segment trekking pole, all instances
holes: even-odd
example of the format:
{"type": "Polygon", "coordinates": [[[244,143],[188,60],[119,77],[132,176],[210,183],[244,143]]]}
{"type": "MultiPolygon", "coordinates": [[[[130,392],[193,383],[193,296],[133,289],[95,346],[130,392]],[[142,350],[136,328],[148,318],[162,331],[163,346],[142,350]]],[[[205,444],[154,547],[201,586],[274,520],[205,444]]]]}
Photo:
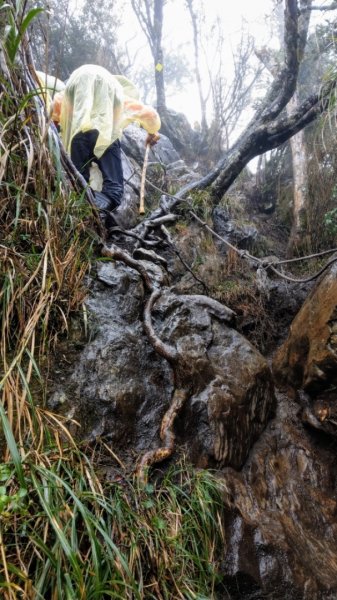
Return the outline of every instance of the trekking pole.
{"type": "Polygon", "coordinates": [[[145,210],[144,206],[145,184],[146,172],[147,168],[150,145],[151,144],[147,143],[145,153],[144,160],[141,177],[140,195],[140,199],[139,214],[144,214],[145,210]]]}

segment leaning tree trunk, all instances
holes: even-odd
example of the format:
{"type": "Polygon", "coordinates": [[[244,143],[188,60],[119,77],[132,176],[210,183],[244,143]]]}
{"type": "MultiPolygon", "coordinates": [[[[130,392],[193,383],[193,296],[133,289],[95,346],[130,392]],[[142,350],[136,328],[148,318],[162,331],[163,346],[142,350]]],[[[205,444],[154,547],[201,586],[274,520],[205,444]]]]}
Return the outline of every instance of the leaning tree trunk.
{"type": "Polygon", "coordinates": [[[312,0],[286,0],[284,16],[284,64],[273,81],[264,101],[245,130],[233,146],[219,161],[213,170],[200,180],[187,185],[180,189],[176,194],[176,198],[184,198],[190,191],[210,188],[213,204],[217,204],[251,159],[281,145],[314,120],[324,111],[328,109],[332,91],[336,88],[336,78],[332,77],[326,81],[319,91],[312,94],[293,110],[285,115],[285,109],[296,90],[299,66],[303,53],[306,38],[302,34],[304,30],[302,17],[310,8],[312,0]]]}
{"type": "MultiPolygon", "coordinates": [[[[301,129],[299,132],[290,138],[290,145],[293,179],[293,220],[291,232],[288,244],[287,253],[290,257],[296,247],[298,248],[303,245],[303,238],[305,231],[305,218],[307,210],[307,157],[304,133],[301,129]]],[[[263,48],[255,53],[275,79],[281,67],[277,54],[272,50],[263,48]]],[[[303,57],[305,47],[307,38],[310,19],[310,10],[303,12],[300,18],[298,27],[299,33],[299,48],[298,50],[299,58],[303,57]]],[[[288,102],[285,110],[288,117],[298,108],[299,104],[298,85],[296,90],[288,102]]],[[[280,5],[275,12],[276,21],[280,39],[281,47],[284,36],[284,27],[282,11],[280,5]]],[[[311,0],[301,0],[301,5],[305,5],[306,9],[311,7],[311,0]]]]}

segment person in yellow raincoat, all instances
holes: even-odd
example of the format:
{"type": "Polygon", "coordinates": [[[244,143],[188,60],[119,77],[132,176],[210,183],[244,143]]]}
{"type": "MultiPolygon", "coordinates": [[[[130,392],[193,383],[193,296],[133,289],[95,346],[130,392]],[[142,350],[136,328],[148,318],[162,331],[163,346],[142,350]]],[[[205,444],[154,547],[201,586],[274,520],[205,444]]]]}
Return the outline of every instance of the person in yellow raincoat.
{"type": "Polygon", "coordinates": [[[136,122],[149,132],[145,142],[154,145],[159,139],[158,131],[161,124],[159,115],[155,109],[140,102],[137,88],[126,78],[119,75],[113,75],[102,67],[90,64],[81,66],[70,75],[63,92],[54,97],[52,120],[60,125],[60,132],[63,143],[77,169],[89,184],[91,162],[96,162],[102,174],[102,193],[96,194],[98,207],[111,211],[118,207],[122,199],[124,189],[120,142],[123,129],[130,123],[136,122]],[[102,195],[108,201],[101,204],[102,195]]]}

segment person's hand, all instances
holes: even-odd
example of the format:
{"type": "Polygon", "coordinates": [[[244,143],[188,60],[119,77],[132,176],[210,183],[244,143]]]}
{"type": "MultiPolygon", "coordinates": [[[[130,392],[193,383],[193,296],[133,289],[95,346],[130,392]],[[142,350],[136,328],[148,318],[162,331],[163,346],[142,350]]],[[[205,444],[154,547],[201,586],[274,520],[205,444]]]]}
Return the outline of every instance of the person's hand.
{"type": "Polygon", "coordinates": [[[151,147],[155,145],[158,141],[160,139],[160,135],[157,133],[153,134],[148,134],[147,138],[146,139],[146,145],[150,145],[151,147]]]}

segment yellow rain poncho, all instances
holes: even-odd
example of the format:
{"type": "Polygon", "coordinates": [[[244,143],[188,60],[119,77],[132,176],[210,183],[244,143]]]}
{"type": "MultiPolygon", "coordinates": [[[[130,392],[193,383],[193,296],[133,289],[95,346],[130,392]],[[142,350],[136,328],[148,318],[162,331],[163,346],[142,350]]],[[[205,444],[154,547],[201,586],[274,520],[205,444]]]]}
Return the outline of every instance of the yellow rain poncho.
{"type": "Polygon", "coordinates": [[[160,127],[160,119],[158,114],[152,107],[146,106],[138,101],[138,92],[134,85],[125,77],[111,74],[104,68],[96,65],[84,65],[75,70],[70,76],[63,93],[60,120],[61,134],[66,150],[70,153],[72,139],[78,133],[97,129],[99,133],[94,150],[95,157],[100,158],[106,149],[117,139],[121,137],[123,129],[131,122],[137,122],[149,133],[156,133],[160,127]]]}
{"type": "Polygon", "coordinates": [[[38,89],[38,93],[42,96],[47,108],[48,114],[53,104],[53,99],[56,95],[64,90],[65,84],[59,79],[51,75],[45,73],[41,71],[36,71],[40,86],[38,89]]]}
{"type": "Polygon", "coordinates": [[[64,90],[65,84],[59,79],[51,75],[45,73],[41,71],[36,71],[42,90],[47,92],[52,98],[55,93],[64,90]]]}

